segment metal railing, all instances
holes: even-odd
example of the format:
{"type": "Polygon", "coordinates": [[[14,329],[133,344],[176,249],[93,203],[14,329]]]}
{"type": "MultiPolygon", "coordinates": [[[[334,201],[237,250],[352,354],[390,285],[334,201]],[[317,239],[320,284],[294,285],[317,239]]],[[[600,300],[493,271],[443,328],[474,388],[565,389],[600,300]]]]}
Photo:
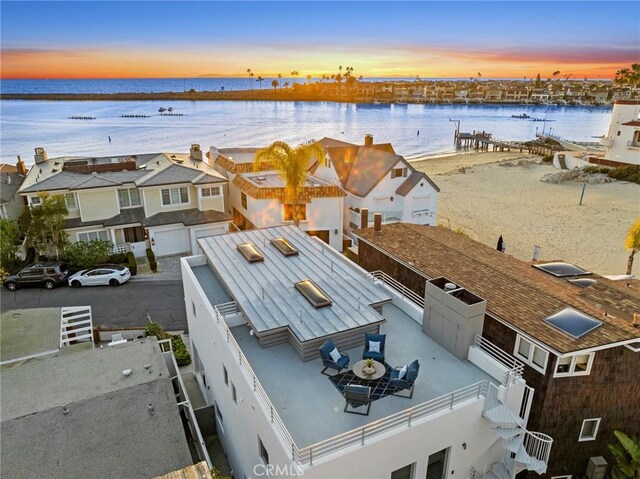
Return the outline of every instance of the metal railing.
{"type": "Polygon", "coordinates": [[[233,301],[225,303],[223,303],[216,305],[215,308],[223,317],[229,315],[237,314],[238,312],[237,302],[233,301]]]}
{"type": "MultiPolygon", "coordinates": [[[[548,435],[538,432],[532,432],[526,431],[526,434],[524,438],[524,447],[528,455],[538,460],[542,461],[545,465],[545,470],[547,464],[553,442],[553,439],[548,435]]],[[[540,473],[544,473],[544,471],[536,470],[540,473]]]]}
{"type": "Polygon", "coordinates": [[[424,309],[424,298],[419,295],[401,283],[384,272],[379,270],[365,273],[365,278],[373,283],[379,281],[385,284],[401,294],[402,298],[407,298],[420,307],[424,309]]]}
{"type": "Polygon", "coordinates": [[[476,383],[378,420],[372,423],[330,438],[320,442],[301,449],[297,446],[245,356],[226,323],[219,307],[226,311],[232,310],[231,303],[225,303],[213,307],[215,314],[215,321],[238,361],[239,368],[245,372],[259,403],[286,447],[291,453],[291,459],[301,465],[307,464],[312,465],[314,459],[357,444],[364,445],[366,440],[393,429],[404,427],[410,427],[413,421],[437,412],[445,410],[452,410],[454,406],[470,399],[485,397],[489,386],[489,381],[483,381],[476,383]]]}
{"type": "Polygon", "coordinates": [[[507,353],[479,334],[475,334],[474,346],[480,349],[507,368],[503,382],[505,384],[512,382],[518,378],[522,377],[524,369],[524,364],[511,355],[507,353]]]}

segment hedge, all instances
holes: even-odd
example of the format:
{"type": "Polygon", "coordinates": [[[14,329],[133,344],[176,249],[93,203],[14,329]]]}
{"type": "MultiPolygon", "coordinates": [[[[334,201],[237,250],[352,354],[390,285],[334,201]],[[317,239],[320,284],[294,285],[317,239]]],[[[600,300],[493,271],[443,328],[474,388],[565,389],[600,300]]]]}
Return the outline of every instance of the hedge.
{"type": "Polygon", "coordinates": [[[133,253],[131,251],[127,253],[127,258],[128,266],[130,270],[132,276],[135,276],[137,273],[137,262],[133,253]]]}

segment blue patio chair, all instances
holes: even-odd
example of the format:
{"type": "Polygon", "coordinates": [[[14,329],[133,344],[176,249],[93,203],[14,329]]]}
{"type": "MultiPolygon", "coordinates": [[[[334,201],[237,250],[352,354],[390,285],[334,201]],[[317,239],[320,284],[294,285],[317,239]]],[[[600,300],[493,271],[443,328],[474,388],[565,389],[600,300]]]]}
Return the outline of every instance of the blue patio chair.
{"type": "Polygon", "coordinates": [[[344,412],[363,415],[368,415],[369,413],[371,402],[371,387],[359,385],[348,385],[344,387],[344,395],[346,403],[345,402],[344,412]],[[362,406],[366,406],[366,412],[360,412],[353,410],[348,410],[349,405],[354,409],[362,406]]]}
{"type": "Polygon", "coordinates": [[[363,355],[363,359],[372,359],[379,362],[384,364],[384,359],[386,335],[385,334],[365,333],[365,342],[363,355]],[[373,351],[370,350],[371,343],[379,343],[379,352],[373,351]]]}
{"type": "Polygon", "coordinates": [[[331,339],[328,339],[319,350],[322,361],[324,368],[321,372],[322,374],[328,376],[332,376],[324,372],[329,368],[334,369],[338,372],[334,375],[340,374],[343,369],[348,368],[349,363],[350,359],[348,354],[339,353],[340,357],[336,362],[331,356],[331,352],[335,349],[337,349],[331,339]]]}
{"type": "Polygon", "coordinates": [[[400,394],[396,390],[393,394],[400,397],[412,398],[414,389],[415,381],[417,378],[420,365],[417,359],[407,366],[406,373],[402,379],[399,378],[401,369],[393,369],[390,374],[389,386],[405,391],[410,391],[408,396],[400,394]]]}

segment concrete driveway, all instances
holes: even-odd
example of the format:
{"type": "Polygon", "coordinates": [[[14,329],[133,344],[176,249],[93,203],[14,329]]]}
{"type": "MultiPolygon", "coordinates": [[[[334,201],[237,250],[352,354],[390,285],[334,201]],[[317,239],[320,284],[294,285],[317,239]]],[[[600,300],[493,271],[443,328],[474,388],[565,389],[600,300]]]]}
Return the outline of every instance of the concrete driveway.
{"type": "Polygon", "coordinates": [[[14,293],[0,287],[0,310],[4,312],[12,309],[23,308],[76,306],[91,305],[94,325],[109,327],[145,325],[148,312],[153,321],[161,324],[168,330],[187,330],[187,324],[182,283],[178,280],[148,281],[133,280],[119,287],[102,286],[78,288],[60,287],[50,291],[43,288],[18,289],[14,293]]]}

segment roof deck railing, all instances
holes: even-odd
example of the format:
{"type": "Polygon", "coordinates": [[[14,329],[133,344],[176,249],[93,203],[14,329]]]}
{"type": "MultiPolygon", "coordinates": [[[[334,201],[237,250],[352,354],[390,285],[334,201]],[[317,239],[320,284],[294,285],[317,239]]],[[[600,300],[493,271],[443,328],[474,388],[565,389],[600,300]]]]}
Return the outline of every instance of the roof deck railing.
{"type": "Polygon", "coordinates": [[[365,441],[382,433],[395,429],[411,426],[414,421],[440,411],[451,410],[457,405],[465,401],[486,396],[489,386],[489,381],[483,381],[467,386],[378,420],[366,425],[303,448],[299,448],[296,444],[249,363],[226,323],[224,319],[225,315],[233,314],[237,311],[235,302],[218,305],[213,307],[216,323],[237,359],[240,369],[244,371],[260,404],[286,448],[290,451],[292,460],[301,465],[313,465],[314,459],[331,454],[354,445],[365,445],[365,441]]]}
{"type": "Polygon", "coordinates": [[[379,270],[365,273],[365,278],[375,284],[376,282],[385,284],[397,292],[401,294],[402,298],[406,298],[410,300],[421,308],[424,308],[424,298],[415,292],[384,272],[379,270]]]}
{"type": "Polygon", "coordinates": [[[524,364],[511,355],[507,353],[479,334],[475,334],[474,346],[478,348],[507,368],[503,382],[505,385],[523,376],[524,364]]]}

